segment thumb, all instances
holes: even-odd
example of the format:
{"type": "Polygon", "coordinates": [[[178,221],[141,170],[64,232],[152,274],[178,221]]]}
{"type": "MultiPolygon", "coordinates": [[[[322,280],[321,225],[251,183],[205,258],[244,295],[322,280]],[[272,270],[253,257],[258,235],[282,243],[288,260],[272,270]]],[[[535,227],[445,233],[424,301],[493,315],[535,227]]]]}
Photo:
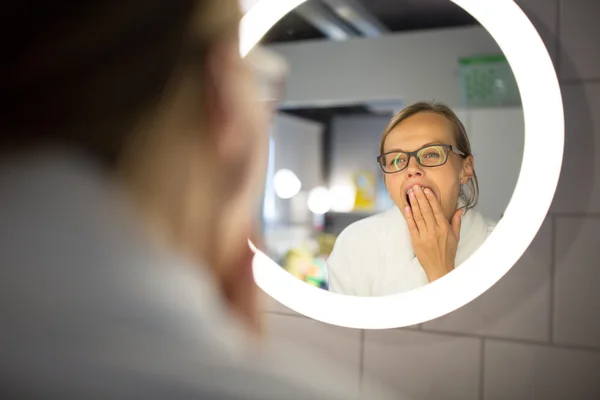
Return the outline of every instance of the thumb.
{"type": "Polygon", "coordinates": [[[460,230],[462,219],[462,215],[464,214],[464,210],[460,208],[454,215],[452,219],[451,227],[454,234],[457,240],[458,241],[460,237],[460,230]]]}

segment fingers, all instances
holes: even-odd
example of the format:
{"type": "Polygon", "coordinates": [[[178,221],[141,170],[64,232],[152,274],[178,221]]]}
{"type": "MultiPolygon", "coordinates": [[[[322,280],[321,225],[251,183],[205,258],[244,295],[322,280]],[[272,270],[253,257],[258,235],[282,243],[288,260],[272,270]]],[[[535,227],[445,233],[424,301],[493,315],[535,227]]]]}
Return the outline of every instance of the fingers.
{"type": "MultiPolygon", "coordinates": [[[[420,204],[416,193],[417,189],[413,187],[413,191],[409,194],[409,198],[411,205],[413,218],[418,228],[419,233],[423,233],[427,232],[427,224],[424,216],[422,212],[420,204]]],[[[422,197],[422,191],[421,194],[422,197]]]]}
{"type": "Polygon", "coordinates": [[[426,197],[430,205],[432,210],[433,216],[437,225],[442,226],[447,223],[446,217],[444,215],[439,203],[437,199],[433,193],[430,189],[426,188],[424,191],[426,197]]]}
{"type": "Polygon", "coordinates": [[[425,189],[420,186],[415,186],[412,193],[415,193],[419,209],[425,223],[428,228],[432,229],[438,224],[434,215],[431,203],[431,197],[435,201],[435,197],[430,189],[425,189]],[[428,196],[425,191],[429,192],[428,196]]]}
{"type": "Polygon", "coordinates": [[[417,226],[413,217],[413,214],[410,206],[406,206],[404,210],[405,218],[407,222],[410,234],[414,237],[418,237],[419,235],[419,230],[417,226]]]}
{"type": "Polygon", "coordinates": [[[464,214],[464,210],[460,208],[454,215],[452,219],[452,230],[454,234],[456,236],[457,242],[460,238],[460,229],[462,221],[462,215],[464,214]]]}

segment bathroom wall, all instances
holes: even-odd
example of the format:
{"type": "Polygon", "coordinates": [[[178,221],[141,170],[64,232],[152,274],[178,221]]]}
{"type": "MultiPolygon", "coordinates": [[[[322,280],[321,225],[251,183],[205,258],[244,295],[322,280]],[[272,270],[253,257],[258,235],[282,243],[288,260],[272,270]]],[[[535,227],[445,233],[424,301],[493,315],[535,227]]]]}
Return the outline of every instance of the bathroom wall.
{"type": "Polygon", "coordinates": [[[308,190],[323,184],[322,171],[322,138],[324,125],[313,121],[279,113],[274,119],[272,126],[271,133],[274,143],[274,170],[289,169],[296,174],[302,183],[302,190],[308,190]]]}
{"type": "Polygon", "coordinates": [[[271,130],[272,145],[272,170],[268,173],[274,173],[282,169],[289,169],[297,176],[301,183],[301,192],[291,200],[278,198],[272,190],[267,192],[267,201],[271,201],[274,205],[276,218],[287,220],[293,216],[293,201],[303,201],[305,205],[307,193],[315,187],[323,185],[322,158],[322,146],[324,125],[313,121],[279,113],[274,119],[271,130]]]}
{"type": "Polygon", "coordinates": [[[285,58],[291,67],[282,103],[286,107],[307,107],[362,103],[368,101],[401,101],[405,104],[423,100],[434,99],[455,108],[460,104],[461,92],[458,58],[484,54],[502,53],[492,37],[479,26],[454,28],[391,33],[377,37],[361,37],[340,41],[323,40],[270,44],[269,48],[285,58]]]}
{"type": "Polygon", "coordinates": [[[566,115],[566,139],[563,171],[555,199],[545,223],[527,252],[509,273],[488,292],[456,312],[420,326],[384,331],[364,331],[334,327],[300,316],[265,297],[265,313],[273,340],[288,339],[312,348],[353,368],[357,378],[356,390],[364,400],[377,389],[359,383],[364,373],[374,375],[392,387],[414,399],[486,399],[600,399],[600,275],[600,150],[600,46],[596,43],[600,37],[600,2],[595,0],[517,0],[537,28],[552,54],[560,78],[566,115]]]}

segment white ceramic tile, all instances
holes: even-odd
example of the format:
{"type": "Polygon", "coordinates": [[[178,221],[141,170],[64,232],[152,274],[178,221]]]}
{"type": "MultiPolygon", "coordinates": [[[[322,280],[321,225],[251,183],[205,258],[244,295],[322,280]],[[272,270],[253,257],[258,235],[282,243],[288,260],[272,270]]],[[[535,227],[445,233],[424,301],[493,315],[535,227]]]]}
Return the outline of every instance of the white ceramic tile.
{"type": "Polygon", "coordinates": [[[424,324],[423,329],[428,330],[460,332],[501,337],[541,341],[545,342],[549,340],[550,327],[551,247],[551,220],[547,219],[529,248],[513,268],[493,287],[477,299],[452,313],[424,324]]]}
{"type": "MultiPolygon", "coordinates": [[[[286,315],[267,314],[266,329],[269,340],[279,343],[291,344],[294,351],[311,352],[329,362],[335,363],[349,371],[351,384],[355,386],[354,391],[358,397],[360,377],[360,363],[361,331],[359,330],[337,327],[306,318],[286,315]]],[[[285,355],[278,355],[285,360],[285,355]]]]}
{"type": "Polygon", "coordinates": [[[600,83],[563,85],[562,90],[565,113],[565,146],[561,176],[551,210],[555,212],[570,213],[600,212],[600,163],[598,159],[600,155],[600,96],[600,83]]]}
{"type": "Polygon", "coordinates": [[[285,306],[264,292],[264,291],[260,290],[260,295],[259,293],[260,301],[260,307],[261,311],[266,312],[282,314],[293,315],[297,316],[301,314],[299,314],[285,306]]]}
{"type": "Polygon", "coordinates": [[[554,322],[555,328],[555,342],[569,344],[600,347],[600,298],[598,294],[600,286],[600,248],[599,244],[600,232],[600,218],[587,217],[583,218],[567,217],[557,218],[556,227],[556,261],[554,322]]]}
{"type": "MultiPolygon", "coordinates": [[[[481,339],[427,333],[419,331],[405,330],[389,330],[387,331],[366,331],[364,347],[364,371],[378,377],[382,382],[395,388],[398,394],[414,400],[429,399],[441,400],[448,399],[477,399],[479,395],[481,339]]],[[[363,384],[361,395],[361,399],[370,399],[379,388],[369,385],[363,384]]]]}
{"type": "Polygon", "coordinates": [[[560,74],[562,79],[600,79],[600,47],[597,42],[600,37],[600,25],[597,20],[600,15],[600,3],[596,0],[565,0],[561,2],[560,27],[561,52],[560,59],[560,74]]]}
{"type": "Polygon", "coordinates": [[[558,26],[558,14],[559,0],[516,0],[517,3],[529,18],[540,35],[552,59],[556,66],[557,54],[556,49],[558,26]]]}
{"type": "Polygon", "coordinates": [[[484,400],[532,400],[536,399],[551,400],[590,400],[600,398],[600,352],[592,352],[504,342],[487,341],[485,347],[484,388],[484,400]]]}

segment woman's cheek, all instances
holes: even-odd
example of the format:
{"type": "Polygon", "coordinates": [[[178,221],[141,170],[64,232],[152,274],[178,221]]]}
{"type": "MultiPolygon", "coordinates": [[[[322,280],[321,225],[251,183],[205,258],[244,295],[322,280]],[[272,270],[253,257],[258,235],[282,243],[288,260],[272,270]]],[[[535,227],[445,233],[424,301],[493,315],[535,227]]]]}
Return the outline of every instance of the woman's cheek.
{"type": "Polygon", "coordinates": [[[392,199],[397,206],[404,206],[404,197],[402,193],[402,180],[395,177],[386,177],[386,186],[389,194],[392,199]]]}

